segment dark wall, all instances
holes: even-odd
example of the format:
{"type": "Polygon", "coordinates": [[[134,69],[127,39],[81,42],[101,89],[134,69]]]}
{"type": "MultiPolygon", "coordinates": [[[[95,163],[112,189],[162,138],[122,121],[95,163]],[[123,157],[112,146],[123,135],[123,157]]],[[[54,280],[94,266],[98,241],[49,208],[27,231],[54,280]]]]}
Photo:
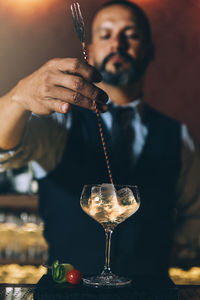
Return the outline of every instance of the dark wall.
{"type": "MultiPolygon", "coordinates": [[[[187,123],[200,142],[200,120],[199,116],[200,108],[200,93],[199,72],[200,60],[199,56],[200,50],[200,4],[199,0],[136,0],[135,2],[141,5],[147,13],[152,23],[153,35],[156,47],[156,58],[149,69],[146,80],[145,97],[146,101],[156,108],[183,122],[187,123]]],[[[31,11],[16,10],[12,9],[12,1],[19,4],[21,0],[16,1],[12,0],[1,0],[0,5],[0,82],[0,95],[6,93],[21,78],[32,72],[49,59],[53,57],[80,56],[80,45],[74,32],[69,6],[69,0],[41,0],[42,4],[31,11]]],[[[85,0],[80,1],[86,22],[95,8],[103,1],[85,0]]]]}
{"type": "Polygon", "coordinates": [[[178,0],[174,1],[168,0],[145,0],[144,6],[148,12],[152,23],[153,32],[156,48],[156,58],[149,71],[146,82],[146,89],[147,101],[158,109],[183,122],[187,123],[192,131],[200,142],[200,120],[199,116],[200,110],[200,86],[199,82],[200,74],[200,10],[200,0],[178,0]]]}

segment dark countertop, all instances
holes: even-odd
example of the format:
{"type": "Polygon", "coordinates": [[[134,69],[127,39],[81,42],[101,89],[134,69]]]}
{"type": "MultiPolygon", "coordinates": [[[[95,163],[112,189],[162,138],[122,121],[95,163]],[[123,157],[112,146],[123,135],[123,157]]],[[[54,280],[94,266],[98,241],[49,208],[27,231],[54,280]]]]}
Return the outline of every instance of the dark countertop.
{"type": "MultiPolygon", "coordinates": [[[[19,300],[33,300],[33,293],[35,286],[36,285],[24,284],[0,284],[0,300],[12,300],[10,299],[19,300]]],[[[177,287],[179,291],[179,300],[200,300],[200,285],[180,285],[177,287]]]]}

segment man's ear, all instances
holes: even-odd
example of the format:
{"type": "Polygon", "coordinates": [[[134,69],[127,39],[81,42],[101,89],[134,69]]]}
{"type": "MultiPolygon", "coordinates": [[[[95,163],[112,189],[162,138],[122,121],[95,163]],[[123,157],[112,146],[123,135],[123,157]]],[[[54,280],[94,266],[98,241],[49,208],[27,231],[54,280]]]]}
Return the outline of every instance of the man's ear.
{"type": "Polygon", "coordinates": [[[94,65],[93,56],[92,48],[92,44],[90,44],[87,46],[88,50],[88,62],[90,65],[94,65]]]}

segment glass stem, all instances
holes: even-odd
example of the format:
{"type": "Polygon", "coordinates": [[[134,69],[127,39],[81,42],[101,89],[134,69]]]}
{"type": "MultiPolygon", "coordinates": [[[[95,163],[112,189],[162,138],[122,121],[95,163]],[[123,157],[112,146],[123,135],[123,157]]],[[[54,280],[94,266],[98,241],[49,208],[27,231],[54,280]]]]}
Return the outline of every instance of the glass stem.
{"type": "Polygon", "coordinates": [[[105,253],[105,264],[104,269],[102,273],[104,273],[101,275],[106,275],[110,273],[111,273],[110,264],[110,255],[111,243],[111,239],[112,233],[113,231],[109,229],[105,229],[106,240],[105,253]]]}

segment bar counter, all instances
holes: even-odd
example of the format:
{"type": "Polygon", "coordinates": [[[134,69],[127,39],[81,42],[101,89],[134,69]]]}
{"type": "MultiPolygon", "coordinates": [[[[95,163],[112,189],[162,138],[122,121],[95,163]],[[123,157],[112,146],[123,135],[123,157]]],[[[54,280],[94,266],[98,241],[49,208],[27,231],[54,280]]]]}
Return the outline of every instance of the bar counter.
{"type": "MultiPolygon", "coordinates": [[[[35,298],[34,296],[36,289],[36,282],[45,274],[46,269],[41,266],[40,267],[41,261],[37,262],[35,259],[32,263],[36,266],[25,266],[23,265],[31,263],[28,261],[19,261],[23,266],[10,264],[14,262],[13,257],[10,261],[3,256],[0,256],[0,300],[17,300],[21,299],[26,300],[39,300],[44,298],[35,298]]],[[[169,272],[170,277],[176,285],[178,296],[170,297],[166,295],[162,297],[152,295],[148,297],[132,296],[131,300],[145,299],[146,300],[172,300],[200,300],[200,265],[199,260],[194,263],[194,267],[187,271],[183,271],[185,269],[171,268],[169,272]]],[[[38,200],[37,195],[0,195],[0,209],[11,211],[14,209],[17,212],[25,211],[31,213],[37,213],[38,209],[38,200]]],[[[114,298],[108,296],[106,291],[104,296],[104,293],[102,289],[96,289],[99,298],[97,299],[92,291],[89,298],[83,294],[85,289],[80,286],[69,290],[69,293],[68,297],[63,296],[57,297],[52,296],[48,300],[52,299],[61,300],[59,299],[72,300],[76,299],[83,300],[96,300],[100,299],[107,300],[107,296],[110,300],[114,298]],[[74,290],[76,295],[72,296],[70,290],[74,290]],[[78,293],[79,298],[76,298],[78,293]]],[[[116,300],[127,299],[126,288],[119,288],[112,292],[117,295],[116,300]]],[[[33,243],[33,236],[35,233],[37,244],[38,244],[39,239],[35,232],[35,228],[29,227],[23,232],[31,234],[31,240],[33,243]]],[[[90,294],[90,289],[94,291],[94,288],[87,288],[87,295],[90,294]]],[[[1,240],[3,239],[3,231],[0,230],[1,240]]],[[[19,228],[17,234],[17,240],[19,244],[19,228]]],[[[139,286],[143,287],[143,282],[141,281],[139,286]]],[[[65,296],[67,293],[67,289],[64,288],[65,296]]],[[[45,245],[41,252],[45,252],[45,245]]],[[[6,236],[9,237],[8,232],[5,232],[6,236]]],[[[23,246],[28,254],[27,248],[23,245],[23,246]]],[[[28,241],[28,237],[22,240],[28,241]]],[[[42,238],[42,232],[39,232],[42,238]]],[[[134,295],[134,286],[132,289],[134,295]]],[[[9,233],[11,233],[11,229],[9,229],[9,233]]],[[[19,263],[17,259],[15,263],[19,263]]],[[[51,281],[49,285],[51,288],[51,281]]]]}
{"type": "MultiPolygon", "coordinates": [[[[0,300],[9,300],[13,299],[18,300],[30,300],[34,299],[34,291],[35,285],[27,284],[0,284],[0,300]]],[[[200,298],[200,285],[178,285],[177,288],[178,288],[179,300],[199,300],[200,298]]]]}

